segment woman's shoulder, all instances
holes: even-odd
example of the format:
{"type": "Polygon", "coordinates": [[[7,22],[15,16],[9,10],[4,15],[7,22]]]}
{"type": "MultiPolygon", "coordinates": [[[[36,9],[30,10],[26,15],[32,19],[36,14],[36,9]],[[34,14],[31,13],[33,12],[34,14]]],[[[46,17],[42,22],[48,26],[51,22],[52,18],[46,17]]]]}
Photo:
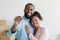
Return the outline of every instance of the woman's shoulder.
{"type": "Polygon", "coordinates": [[[48,28],[47,27],[43,27],[44,32],[45,31],[48,31],[48,28]]]}
{"type": "Polygon", "coordinates": [[[44,34],[50,35],[49,34],[49,32],[47,27],[44,27],[44,34]]]}
{"type": "Polygon", "coordinates": [[[44,27],[44,30],[48,31],[48,28],[46,27],[44,27]]]}

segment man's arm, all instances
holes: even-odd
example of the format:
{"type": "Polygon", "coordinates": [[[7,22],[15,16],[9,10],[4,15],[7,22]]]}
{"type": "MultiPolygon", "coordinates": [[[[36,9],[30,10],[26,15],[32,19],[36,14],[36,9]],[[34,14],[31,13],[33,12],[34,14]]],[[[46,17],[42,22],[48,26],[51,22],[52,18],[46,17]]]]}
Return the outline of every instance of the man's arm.
{"type": "Polygon", "coordinates": [[[20,16],[16,16],[14,19],[14,23],[11,29],[11,33],[15,33],[16,32],[16,28],[18,24],[19,24],[22,19],[22,17],[20,16]]]}
{"type": "Polygon", "coordinates": [[[15,33],[16,31],[16,26],[18,26],[14,23],[11,29],[11,33],[15,33]]]}
{"type": "Polygon", "coordinates": [[[13,25],[7,34],[10,36],[13,35],[15,35],[17,31],[17,25],[21,22],[22,18],[21,16],[16,16],[14,19],[14,24],[13,25]]]}
{"type": "Polygon", "coordinates": [[[39,40],[31,33],[29,28],[28,25],[25,25],[25,28],[28,36],[30,40],[39,40]]]}

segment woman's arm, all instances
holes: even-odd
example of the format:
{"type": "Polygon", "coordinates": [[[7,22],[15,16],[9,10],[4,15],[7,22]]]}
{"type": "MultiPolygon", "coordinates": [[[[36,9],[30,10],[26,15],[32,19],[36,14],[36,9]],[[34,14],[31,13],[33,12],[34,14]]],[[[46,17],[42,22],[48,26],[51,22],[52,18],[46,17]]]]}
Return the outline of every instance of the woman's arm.
{"type": "Polygon", "coordinates": [[[29,39],[32,40],[38,40],[31,32],[29,35],[29,39]]]}

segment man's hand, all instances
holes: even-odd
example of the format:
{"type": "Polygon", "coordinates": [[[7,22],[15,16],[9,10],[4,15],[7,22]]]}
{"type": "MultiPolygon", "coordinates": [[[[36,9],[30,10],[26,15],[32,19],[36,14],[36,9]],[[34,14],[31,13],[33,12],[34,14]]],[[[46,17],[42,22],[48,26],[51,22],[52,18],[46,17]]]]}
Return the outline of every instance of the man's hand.
{"type": "Polygon", "coordinates": [[[14,24],[17,25],[21,22],[22,18],[21,16],[16,16],[14,19],[14,24]]]}
{"type": "Polygon", "coordinates": [[[28,35],[29,35],[30,31],[30,30],[28,26],[29,25],[25,25],[25,28],[28,35]]]}
{"type": "Polygon", "coordinates": [[[14,23],[11,29],[11,32],[14,33],[16,32],[16,28],[19,23],[21,22],[22,18],[21,16],[16,16],[14,19],[14,23]]]}

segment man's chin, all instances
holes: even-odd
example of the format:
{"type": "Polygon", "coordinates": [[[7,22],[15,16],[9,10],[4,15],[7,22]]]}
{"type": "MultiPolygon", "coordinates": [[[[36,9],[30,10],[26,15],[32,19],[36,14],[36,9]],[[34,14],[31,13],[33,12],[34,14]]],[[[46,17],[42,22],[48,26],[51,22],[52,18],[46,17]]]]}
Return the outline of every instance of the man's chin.
{"type": "Polygon", "coordinates": [[[29,17],[27,16],[26,18],[30,19],[31,17],[30,15],[29,17]]]}
{"type": "Polygon", "coordinates": [[[29,19],[32,17],[25,14],[25,17],[29,19]]]}

